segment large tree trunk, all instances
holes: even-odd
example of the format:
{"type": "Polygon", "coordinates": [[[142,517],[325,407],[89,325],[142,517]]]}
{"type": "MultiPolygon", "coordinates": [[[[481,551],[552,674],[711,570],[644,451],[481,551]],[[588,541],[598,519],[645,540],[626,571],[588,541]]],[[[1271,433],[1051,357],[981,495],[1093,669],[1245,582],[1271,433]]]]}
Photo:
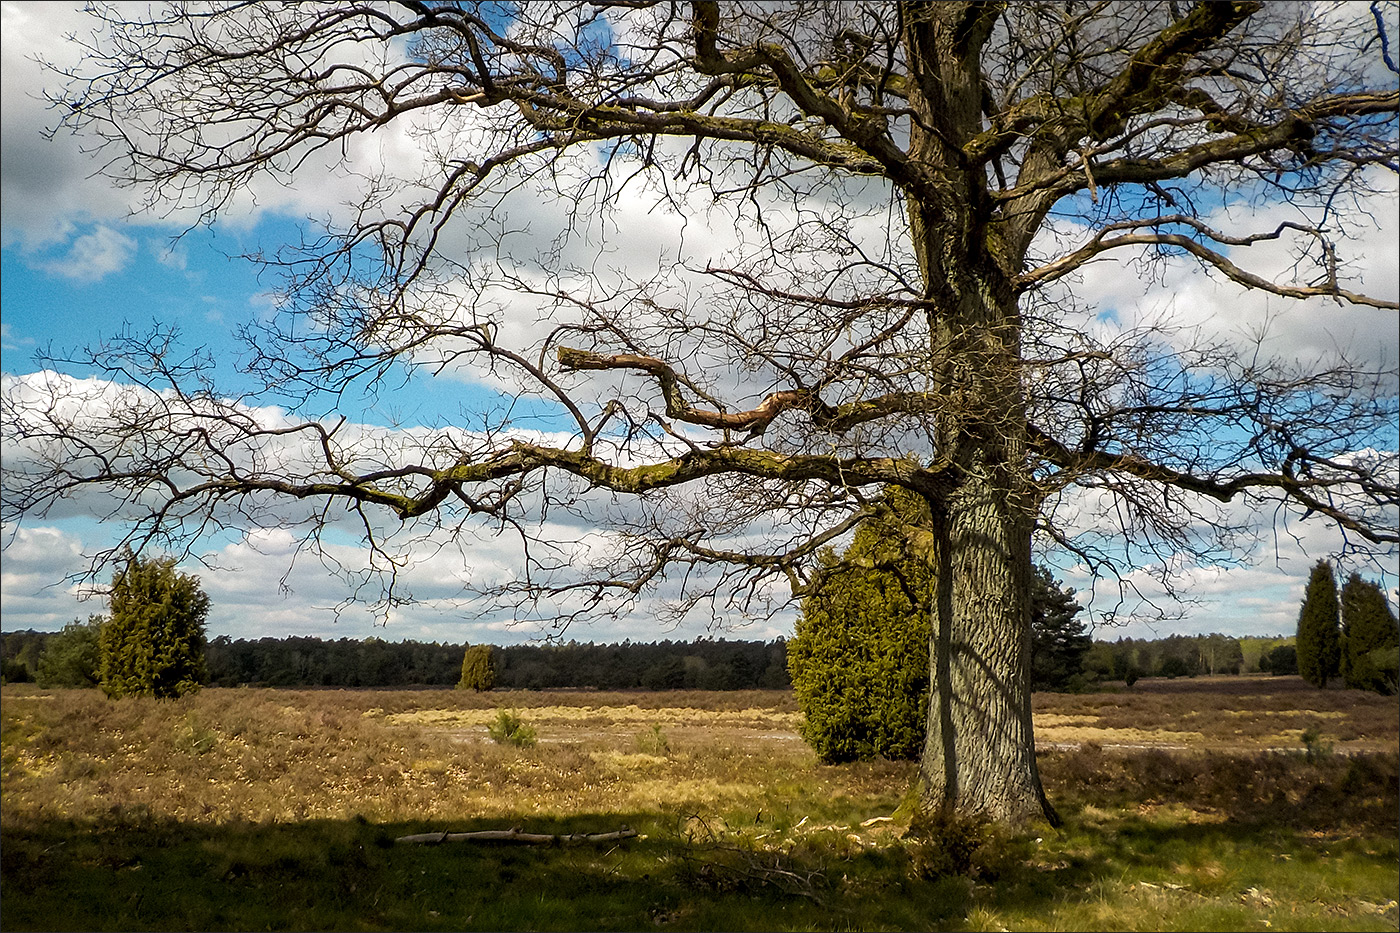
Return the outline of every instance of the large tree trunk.
{"type": "Polygon", "coordinates": [[[931,559],[935,570],[929,723],[921,765],[925,805],[1016,824],[1040,818],[1055,819],[1043,792],[1035,760],[1030,701],[1030,633],[1031,536],[1036,498],[1027,470],[1025,405],[1021,384],[1019,311],[1010,283],[1020,261],[999,238],[996,209],[987,191],[985,167],[967,163],[961,145],[982,129],[983,91],[978,64],[980,47],[991,37],[997,6],[952,2],[903,6],[901,39],[909,59],[908,103],[920,117],[911,127],[909,154],[921,177],[935,181],[906,186],[912,248],[920,265],[928,310],[930,386],[938,397],[935,458],[956,473],[955,488],[927,492],[933,516],[931,559]]]}
{"type": "Polygon", "coordinates": [[[934,554],[936,579],[930,657],[931,678],[928,729],[920,766],[925,805],[1018,825],[1039,819],[1058,821],[1042,790],[1036,762],[1031,712],[1029,599],[1031,570],[1029,521],[1007,489],[992,476],[970,477],[949,502],[935,507],[934,554]]]}
{"type": "Polygon", "coordinates": [[[970,264],[932,262],[930,268],[957,280],[946,291],[938,307],[957,309],[934,323],[933,367],[942,404],[937,433],[937,458],[955,466],[956,485],[930,496],[935,590],[930,651],[931,691],[928,728],[921,769],[927,804],[1014,824],[1041,818],[1057,820],[1044,795],[1036,764],[1030,699],[1030,596],[1032,577],[1031,536],[1035,522],[1036,494],[1027,459],[1025,402],[1021,387],[1019,321],[1014,299],[987,286],[997,278],[968,268],[970,264]]]}
{"type": "Polygon", "coordinates": [[[1019,318],[1014,298],[999,287],[996,269],[946,249],[930,248],[926,269],[941,280],[933,295],[931,366],[940,403],[935,457],[954,468],[954,487],[928,494],[932,516],[931,550],[935,583],[930,652],[931,691],[927,737],[922,759],[922,776],[927,804],[1016,824],[1039,818],[1056,819],[1045,797],[1036,767],[1030,696],[1030,596],[1032,576],[1031,538],[1038,501],[1026,451],[1027,420],[1021,382],[1019,318]]]}

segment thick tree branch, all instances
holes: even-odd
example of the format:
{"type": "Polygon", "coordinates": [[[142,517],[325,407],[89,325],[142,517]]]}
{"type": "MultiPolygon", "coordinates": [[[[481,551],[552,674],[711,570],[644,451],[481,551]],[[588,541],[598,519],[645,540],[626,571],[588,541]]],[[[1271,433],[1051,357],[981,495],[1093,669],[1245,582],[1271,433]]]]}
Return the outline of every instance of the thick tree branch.
{"type": "MultiPolygon", "coordinates": [[[[1361,117],[1396,113],[1400,108],[1400,92],[1360,92],[1329,97],[1309,104],[1268,123],[1249,121],[1248,129],[1225,136],[1219,136],[1179,149],[1159,158],[1121,157],[1092,163],[1092,178],[1098,186],[1140,184],[1183,178],[1214,165],[1238,163],[1248,158],[1282,149],[1286,150],[1309,146],[1325,120],[1340,117],[1361,117]]],[[[1087,189],[1090,185],[1082,165],[1065,166],[1061,163],[1051,171],[1037,174],[1011,188],[994,192],[993,197],[1000,201],[1009,202],[1039,194],[1051,194],[1056,198],[1087,189]]],[[[1339,151],[1335,153],[1313,153],[1313,159],[1342,158],[1348,154],[1339,151]]],[[[1247,122],[1242,116],[1237,122],[1247,122]]]]}
{"type": "MultiPolygon", "coordinates": [[[[1317,492],[1349,486],[1366,480],[1366,472],[1350,470],[1336,477],[1298,476],[1291,469],[1239,473],[1226,479],[1198,475],[1133,455],[1069,449],[1036,425],[1029,425],[1028,435],[1033,448],[1047,460],[1079,477],[1092,473],[1125,474],[1147,481],[1227,502],[1249,490],[1276,490],[1310,510],[1331,519],[1343,528],[1355,532],[1374,544],[1400,544],[1400,533],[1391,527],[1380,526],[1361,520],[1351,511],[1319,496],[1317,492]]],[[[1370,491],[1381,499],[1377,504],[1390,509],[1400,508],[1400,499],[1394,486],[1375,485],[1370,491]]]]}
{"type": "Polygon", "coordinates": [[[685,400],[681,392],[681,384],[688,382],[678,375],[673,367],[659,359],[631,354],[601,355],[562,346],[557,352],[558,361],[567,370],[606,370],[629,369],[645,372],[655,377],[666,404],[666,413],[669,418],[694,425],[724,430],[744,431],[759,435],[782,412],[794,409],[807,410],[813,406],[812,393],[792,390],[774,393],[756,408],[741,412],[715,412],[696,409],[685,400]]]}
{"type": "Polygon", "coordinates": [[[1139,220],[1122,221],[1103,228],[1085,245],[1016,278],[1015,285],[1021,291],[1053,281],[1080,268],[1096,257],[1114,249],[1136,246],[1163,246],[1183,250],[1218,270],[1231,280],[1246,287],[1300,300],[1318,297],[1332,297],[1360,305],[1392,310],[1400,309],[1400,303],[1375,298],[1343,288],[1337,280],[1335,262],[1330,265],[1321,284],[1303,286],[1282,284],[1242,269],[1223,253],[1204,244],[1203,237],[1230,246],[1250,246],[1260,242],[1277,240],[1288,230],[1305,233],[1322,241],[1326,255],[1333,255],[1333,249],[1319,230],[1291,222],[1281,224],[1271,232],[1242,236],[1231,236],[1215,230],[1192,217],[1178,214],[1139,220]],[[1118,231],[1163,226],[1186,226],[1196,231],[1196,236],[1158,231],[1112,236],[1118,231]]]}

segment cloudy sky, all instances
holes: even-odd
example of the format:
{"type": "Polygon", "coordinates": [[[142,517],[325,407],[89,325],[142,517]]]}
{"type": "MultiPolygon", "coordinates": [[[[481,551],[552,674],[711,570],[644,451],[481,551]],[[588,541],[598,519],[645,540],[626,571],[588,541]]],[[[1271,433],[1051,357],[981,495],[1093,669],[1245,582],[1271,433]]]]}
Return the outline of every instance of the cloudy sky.
{"type": "MultiPolygon", "coordinates": [[[[72,136],[44,137],[52,118],[41,97],[46,78],[34,55],[62,65],[75,57],[63,35],[82,26],[80,14],[60,4],[0,3],[3,20],[3,249],[0,253],[0,370],[11,389],[37,379],[34,352],[89,345],[126,328],[141,332],[155,324],[179,326],[188,341],[211,349],[225,387],[241,391],[235,326],[269,312],[274,284],[237,256],[294,240],[301,217],[336,212],[350,198],[357,181],[335,166],[295,187],[254,190],[214,226],[185,232],[188,215],[158,217],[133,211],[138,196],[95,176],[98,165],[72,136]]],[[[327,567],[363,565],[364,545],[347,529],[327,538],[324,555],[300,553],[292,532],[262,529],[216,536],[202,545],[206,565],[189,564],[213,599],[209,633],[246,637],[292,634],[507,643],[536,639],[546,630],[503,611],[466,611],[452,598],[462,585],[464,553],[475,583],[509,579],[519,567],[519,547],[512,538],[487,532],[432,545],[407,573],[414,592],[428,597],[422,605],[394,609],[386,631],[327,567]]],[[[1270,299],[1212,281],[1191,267],[1168,267],[1161,283],[1143,283],[1116,264],[1103,263],[1074,284],[1078,300],[1124,326],[1165,314],[1187,326],[1244,334],[1268,320],[1272,348],[1304,358],[1343,347],[1370,365],[1394,367],[1400,351],[1394,313],[1270,299]]],[[[1291,632],[1310,563],[1337,552],[1341,539],[1322,523],[1261,524],[1259,536],[1228,565],[1184,563],[1174,569],[1180,590],[1193,598],[1175,624],[1101,629],[1099,637],[1219,631],[1237,635],[1291,632]]],[[[103,502],[85,501],[51,517],[4,528],[0,589],[3,630],[52,629],[102,609],[101,599],[81,600],[85,587],[72,579],[114,535],[103,502]]],[[[730,241],[735,232],[698,215],[657,214],[648,199],[623,200],[610,226],[582,239],[606,257],[594,267],[625,271],[730,241]]],[[[790,633],[793,612],[783,607],[748,620],[729,615],[719,631],[708,614],[677,624],[657,622],[657,603],[645,599],[628,614],[569,629],[568,637],[594,641],[649,640],[710,634],[762,639],[790,633]]],[[[489,405],[495,387],[489,380],[415,380],[407,391],[353,401],[355,428],[371,435],[435,421],[464,401],[489,405]]],[[[1393,178],[1357,226],[1358,258],[1348,271],[1366,292],[1393,301],[1399,291],[1395,250],[1400,224],[1393,178]]],[[[1132,614],[1119,586],[1097,582],[1066,560],[1059,575],[1095,613],[1132,614]]],[[[597,546],[594,529],[562,517],[542,531],[568,560],[597,546]]],[[[423,159],[423,140],[407,135],[379,135],[374,150],[351,154],[370,161],[423,159]]],[[[84,379],[91,373],[69,366],[73,397],[96,405],[114,388],[84,379]]],[[[1150,565],[1128,576],[1141,595],[1167,603],[1150,565]]],[[[1252,256],[1257,268],[1287,267],[1284,244],[1275,257],[1262,247],[1252,256]]],[[[540,205],[535,219],[542,225],[559,221],[560,206],[540,205]]],[[[1379,566],[1392,593],[1397,581],[1393,554],[1379,566]]]]}

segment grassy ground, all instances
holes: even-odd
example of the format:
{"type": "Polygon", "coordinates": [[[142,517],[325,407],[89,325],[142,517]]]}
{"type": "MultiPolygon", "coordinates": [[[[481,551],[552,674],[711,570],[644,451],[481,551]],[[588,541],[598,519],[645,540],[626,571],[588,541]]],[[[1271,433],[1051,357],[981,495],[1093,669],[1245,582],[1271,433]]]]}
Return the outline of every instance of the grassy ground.
{"type": "Polygon", "coordinates": [[[1399,873],[1397,701],[1345,691],[1312,691],[1290,677],[1143,682],[1125,693],[1036,697],[1042,770],[1065,826],[1016,837],[964,825],[909,827],[910,764],[883,762],[825,767],[794,735],[798,714],[789,692],[623,694],[208,690],[178,702],[108,701],[95,691],[3,690],[0,922],[5,929],[1257,929],[1396,930],[1399,873]],[[454,843],[433,847],[395,845],[399,834],[520,827],[530,832],[608,832],[627,825],[641,836],[610,845],[542,848],[454,843]],[[500,708],[514,710],[539,736],[531,748],[492,743],[486,730],[500,708]]]}

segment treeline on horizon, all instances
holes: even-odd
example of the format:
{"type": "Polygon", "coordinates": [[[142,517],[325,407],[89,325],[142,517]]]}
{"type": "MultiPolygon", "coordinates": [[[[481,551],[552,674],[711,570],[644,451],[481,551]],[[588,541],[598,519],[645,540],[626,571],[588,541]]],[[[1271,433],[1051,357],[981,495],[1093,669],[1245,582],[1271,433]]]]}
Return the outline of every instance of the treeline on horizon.
{"type": "MultiPolygon", "coordinates": [[[[577,642],[492,647],[498,689],[702,690],[783,689],[790,687],[785,640],[747,641],[701,638],[691,641],[598,644],[577,642]]],[[[207,643],[206,656],[210,686],[367,688],[421,686],[454,687],[460,678],[465,644],[407,641],[392,642],[377,638],[325,640],[310,636],[268,637],[252,640],[218,636],[207,643]]],[[[1129,681],[1144,677],[1190,677],[1270,671],[1269,656],[1274,649],[1293,645],[1293,637],[1239,638],[1215,634],[1095,642],[1083,658],[1083,683],[1129,681]]],[[[24,631],[0,633],[0,658],[5,682],[33,681],[47,641],[59,633],[24,631]]]]}
{"type": "MultiPolygon", "coordinates": [[[[769,642],[699,639],[689,642],[597,644],[575,642],[535,645],[493,646],[496,686],[503,689],[593,688],[602,690],[669,689],[727,690],[789,687],[784,639],[769,642]]],[[[378,638],[325,640],[305,635],[249,640],[220,636],[208,641],[205,655],[210,686],[311,687],[359,687],[456,686],[461,674],[465,644],[410,641],[391,642],[378,638]]],[[[24,631],[0,634],[6,681],[33,680],[46,644],[56,633],[24,631]]]]}

